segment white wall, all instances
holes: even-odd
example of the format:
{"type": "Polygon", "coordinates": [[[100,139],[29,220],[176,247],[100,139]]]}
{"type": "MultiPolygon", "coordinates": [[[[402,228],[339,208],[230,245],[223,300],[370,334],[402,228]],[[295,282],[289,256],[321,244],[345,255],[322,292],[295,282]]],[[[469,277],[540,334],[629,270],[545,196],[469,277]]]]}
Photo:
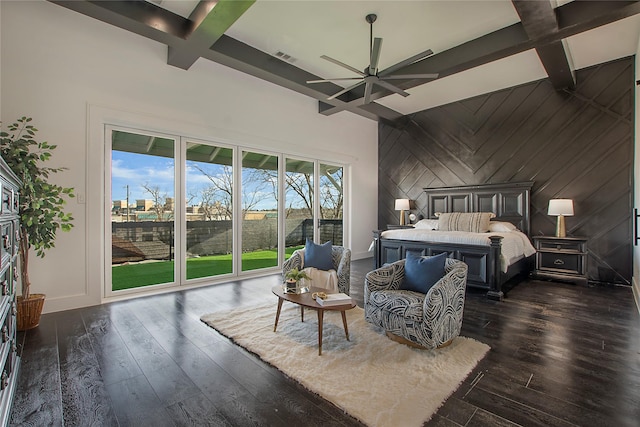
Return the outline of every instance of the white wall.
{"type": "Polygon", "coordinates": [[[1,1],[1,118],[6,123],[24,115],[32,116],[43,140],[59,144],[51,166],[67,166],[69,170],[55,176],[55,182],[65,186],[73,186],[87,204],[75,202],[68,206],[75,218],[75,228],[69,233],[60,233],[55,246],[43,259],[34,258],[31,269],[32,291],[47,294],[45,312],[96,304],[102,301],[102,287],[103,220],[101,206],[104,171],[99,157],[103,151],[100,123],[113,120],[121,124],[138,123],[160,130],[213,140],[233,142],[251,147],[265,147],[278,151],[349,163],[352,177],[347,195],[351,203],[347,208],[352,221],[347,238],[355,259],[371,256],[367,251],[371,238],[371,231],[377,227],[377,123],[346,112],[327,117],[317,114],[317,102],[302,95],[202,59],[187,71],[166,65],[167,47],[45,1],[13,2],[1,1]]]}

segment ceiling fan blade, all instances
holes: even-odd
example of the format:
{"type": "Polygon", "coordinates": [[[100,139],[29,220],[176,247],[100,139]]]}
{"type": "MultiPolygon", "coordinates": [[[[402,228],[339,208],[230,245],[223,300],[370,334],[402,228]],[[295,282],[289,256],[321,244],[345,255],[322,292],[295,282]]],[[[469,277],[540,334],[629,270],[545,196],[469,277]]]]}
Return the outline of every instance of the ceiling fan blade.
{"type": "Polygon", "coordinates": [[[373,83],[369,82],[367,82],[365,88],[364,100],[364,104],[366,104],[370,103],[371,94],[372,94],[373,83]]]}
{"type": "Polygon", "coordinates": [[[306,83],[321,83],[337,81],[345,81],[356,80],[360,80],[363,78],[359,77],[352,77],[350,78],[329,78],[325,79],[313,80],[306,81],[306,83]]]}
{"type": "Polygon", "coordinates": [[[381,80],[379,80],[374,83],[393,92],[403,96],[404,97],[406,97],[410,95],[410,94],[399,88],[391,84],[381,80]]]}
{"type": "Polygon", "coordinates": [[[384,70],[377,75],[382,76],[386,76],[394,71],[416,62],[420,61],[433,54],[433,50],[429,49],[425,51],[415,55],[388,68],[384,70]]]}
{"type": "Polygon", "coordinates": [[[382,38],[375,38],[372,49],[370,54],[370,58],[369,75],[375,75],[377,70],[379,61],[382,41],[382,38]]]}
{"type": "Polygon", "coordinates": [[[414,74],[396,75],[392,75],[380,77],[379,79],[383,80],[404,79],[434,79],[438,78],[439,74],[438,73],[435,73],[431,74],[414,74]]]}
{"type": "Polygon", "coordinates": [[[327,100],[331,100],[355,88],[364,83],[364,80],[361,80],[361,81],[353,85],[346,88],[327,98],[327,100]]]}
{"type": "Polygon", "coordinates": [[[342,62],[325,55],[322,55],[321,58],[340,66],[356,73],[361,76],[365,77],[367,75],[361,71],[342,62]]]}

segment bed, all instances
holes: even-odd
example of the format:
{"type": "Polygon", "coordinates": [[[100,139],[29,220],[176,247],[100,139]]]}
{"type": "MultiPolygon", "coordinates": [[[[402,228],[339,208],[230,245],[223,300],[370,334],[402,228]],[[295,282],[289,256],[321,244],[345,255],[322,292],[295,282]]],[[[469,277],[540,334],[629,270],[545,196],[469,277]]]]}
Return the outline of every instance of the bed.
{"type": "Polygon", "coordinates": [[[528,275],[532,268],[534,251],[530,241],[530,193],[533,182],[510,183],[434,188],[424,188],[426,199],[426,220],[420,221],[416,227],[374,231],[374,252],[375,268],[405,258],[407,252],[414,251],[424,255],[433,255],[444,252],[448,252],[450,257],[464,261],[469,266],[467,286],[486,290],[488,298],[502,300],[506,290],[506,284],[518,277],[528,275]],[[444,214],[443,218],[448,218],[461,213],[482,213],[495,213],[490,223],[490,231],[483,233],[464,233],[452,228],[453,231],[431,230],[429,224],[438,224],[437,215],[444,214]],[[520,254],[514,246],[523,246],[520,254]]]}

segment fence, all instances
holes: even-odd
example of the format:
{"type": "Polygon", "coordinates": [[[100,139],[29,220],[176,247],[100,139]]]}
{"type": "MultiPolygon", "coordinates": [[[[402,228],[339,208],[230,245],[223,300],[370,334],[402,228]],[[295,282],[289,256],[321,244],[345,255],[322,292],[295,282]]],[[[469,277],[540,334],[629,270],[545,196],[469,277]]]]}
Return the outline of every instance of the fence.
{"type": "MultiPolygon", "coordinates": [[[[144,221],[142,222],[112,222],[112,264],[148,260],[171,260],[174,255],[174,221],[144,221]]],[[[187,256],[202,256],[232,253],[233,233],[231,220],[223,221],[188,221],[186,238],[187,242],[187,256]]],[[[242,247],[245,252],[276,248],[278,237],[278,218],[267,218],[260,220],[243,221],[242,247]]],[[[286,228],[289,232],[285,237],[286,247],[304,245],[307,237],[313,238],[313,221],[309,219],[286,219],[286,228]]],[[[341,220],[320,220],[320,242],[331,240],[336,245],[342,245],[343,225],[341,220]]]]}

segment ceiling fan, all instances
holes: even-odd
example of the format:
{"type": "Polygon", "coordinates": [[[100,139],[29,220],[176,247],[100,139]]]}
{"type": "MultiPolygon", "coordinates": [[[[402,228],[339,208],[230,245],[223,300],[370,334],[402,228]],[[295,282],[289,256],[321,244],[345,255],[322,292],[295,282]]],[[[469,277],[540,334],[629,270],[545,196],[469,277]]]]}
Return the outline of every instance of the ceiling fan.
{"type": "Polygon", "coordinates": [[[373,86],[377,85],[405,97],[409,96],[409,93],[390,83],[386,80],[415,79],[436,79],[439,74],[408,74],[400,75],[392,74],[393,72],[406,66],[420,61],[433,54],[431,49],[424,51],[402,61],[382,71],[378,72],[378,65],[382,42],[382,38],[373,38],[373,23],[377,20],[377,15],[373,14],[368,14],[365,18],[366,22],[370,24],[370,65],[361,71],[329,56],[322,55],[321,58],[354,72],[361,77],[333,78],[306,81],[309,84],[342,81],[359,80],[359,81],[327,98],[327,100],[333,99],[365,83],[364,105],[370,103],[373,86]]]}

